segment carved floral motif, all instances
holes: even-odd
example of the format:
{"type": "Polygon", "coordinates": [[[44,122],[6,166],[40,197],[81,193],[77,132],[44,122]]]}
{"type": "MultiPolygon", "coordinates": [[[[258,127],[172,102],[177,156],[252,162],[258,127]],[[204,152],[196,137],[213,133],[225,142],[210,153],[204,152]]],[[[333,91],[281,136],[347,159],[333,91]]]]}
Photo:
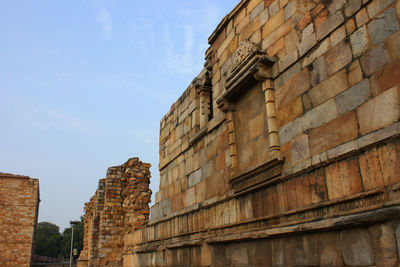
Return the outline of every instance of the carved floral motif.
{"type": "Polygon", "coordinates": [[[254,43],[246,40],[239,43],[239,45],[235,52],[234,52],[232,60],[231,72],[232,72],[242,64],[249,56],[255,52],[259,51],[259,50],[258,46],[254,43]]]}

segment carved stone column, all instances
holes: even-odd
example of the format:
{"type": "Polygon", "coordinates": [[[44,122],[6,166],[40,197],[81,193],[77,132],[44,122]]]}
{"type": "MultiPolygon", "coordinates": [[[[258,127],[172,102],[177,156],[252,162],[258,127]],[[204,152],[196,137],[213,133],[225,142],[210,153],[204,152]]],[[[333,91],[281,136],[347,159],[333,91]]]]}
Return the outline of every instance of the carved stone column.
{"type": "Polygon", "coordinates": [[[210,115],[210,91],[212,90],[203,88],[202,89],[199,94],[200,96],[200,128],[201,128],[205,127],[208,121],[208,119],[210,115]]]}
{"type": "Polygon", "coordinates": [[[227,114],[227,123],[228,129],[229,145],[231,162],[230,173],[231,177],[235,176],[237,174],[238,162],[237,155],[236,138],[235,134],[234,113],[234,105],[225,101],[223,101],[219,103],[219,108],[224,112],[227,114]]]}
{"type": "Polygon", "coordinates": [[[209,76],[209,72],[207,71],[204,75],[203,77],[194,79],[193,83],[199,95],[199,99],[200,105],[199,103],[200,123],[200,129],[204,128],[209,120],[211,109],[211,92],[212,94],[211,80],[209,76]]]}
{"type": "Polygon", "coordinates": [[[267,78],[267,79],[262,82],[262,88],[264,92],[265,95],[266,111],[268,123],[268,134],[270,145],[269,150],[272,152],[280,153],[280,146],[278,130],[276,115],[275,95],[273,86],[273,82],[272,80],[267,78]]]}

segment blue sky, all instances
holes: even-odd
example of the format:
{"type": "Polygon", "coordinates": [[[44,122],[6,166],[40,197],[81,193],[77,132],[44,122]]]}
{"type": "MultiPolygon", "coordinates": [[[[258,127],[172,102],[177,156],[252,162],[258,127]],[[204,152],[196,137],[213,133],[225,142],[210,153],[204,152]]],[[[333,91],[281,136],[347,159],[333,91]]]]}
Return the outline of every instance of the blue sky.
{"type": "Polygon", "coordinates": [[[39,221],[50,221],[63,228],[68,226],[69,220],[78,219],[83,213],[83,205],[96,191],[98,179],[105,177],[107,167],[123,164],[128,158],[138,156],[142,161],[151,163],[153,197],[159,186],[158,158],[159,121],[203,67],[205,51],[208,47],[207,39],[220,21],[239,1],[225,0],[180,1],[150,0],[146,1],[118,0],[111,1],[89,0],[50,0],[20,1],[4,0],[0,5],[0,172],[28,175],[40,180],[41,203],[39,213],[39,221]]]}

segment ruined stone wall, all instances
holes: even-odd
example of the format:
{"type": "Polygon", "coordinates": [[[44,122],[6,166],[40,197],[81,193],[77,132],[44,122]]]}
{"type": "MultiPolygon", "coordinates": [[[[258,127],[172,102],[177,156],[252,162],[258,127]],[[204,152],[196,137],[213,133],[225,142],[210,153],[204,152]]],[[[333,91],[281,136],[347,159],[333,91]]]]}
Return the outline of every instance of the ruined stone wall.
{"type": "Polygon", "coordinates": [[[122,165],[108,168],[106,178],[100,180],[98,188],[95,195],[85,204],[84,233],[84,246],[79,259],[78,266],[109,266],[111,267],[122,266],[125,252],[124,240],[127,235],[143,226],[147,224],[150,212],[148,204],[151,199],[151,190],[149,189],[150,177],[150,164],[142,163],[136,158],[132,158],[122,165]]]}
{"type": "Polygon", "coordinates": [[[400,0],[331,0],[323,1],[301,0],[242,0],[221,22],[209,39],[210,47],[207,52],[205,67],[160,122],[160,187],[148,226],[131,234],[132,255],[125,255],[124,266],[398,266],[400,254],[399,200],[400,70],[400,0]]]}
{"type": "Polygon", "coordinates": [[[27,176],[14,175],[10,174],[0,173],[0,265],[5,267],[10,266],[30,266],[31,261],[34,251],[34,237],[37,223],[39,203],[39,181],[36,179],[32,179],[27,176]]]}

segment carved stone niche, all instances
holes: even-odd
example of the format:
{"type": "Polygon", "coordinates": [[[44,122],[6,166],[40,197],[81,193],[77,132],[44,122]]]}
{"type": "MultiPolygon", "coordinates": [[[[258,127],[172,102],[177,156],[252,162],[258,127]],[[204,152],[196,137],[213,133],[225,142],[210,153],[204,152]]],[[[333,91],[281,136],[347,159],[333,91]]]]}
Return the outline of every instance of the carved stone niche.
{"type": "Polygon", "coordinates": [[[275,95],[273,85],[272,66],[277,60],[261,51],[255,43],[245,41],[240,43],[234,54],[232,63],[227,80],[225,93],[217,101],[218,107],[226,113],[227,119],[231,162],[230,171],[230,183],[237,195],[264,187],[278,180],[282,172],[283,161],[281,157],[277,123],[276,118],[275,95]]]}

